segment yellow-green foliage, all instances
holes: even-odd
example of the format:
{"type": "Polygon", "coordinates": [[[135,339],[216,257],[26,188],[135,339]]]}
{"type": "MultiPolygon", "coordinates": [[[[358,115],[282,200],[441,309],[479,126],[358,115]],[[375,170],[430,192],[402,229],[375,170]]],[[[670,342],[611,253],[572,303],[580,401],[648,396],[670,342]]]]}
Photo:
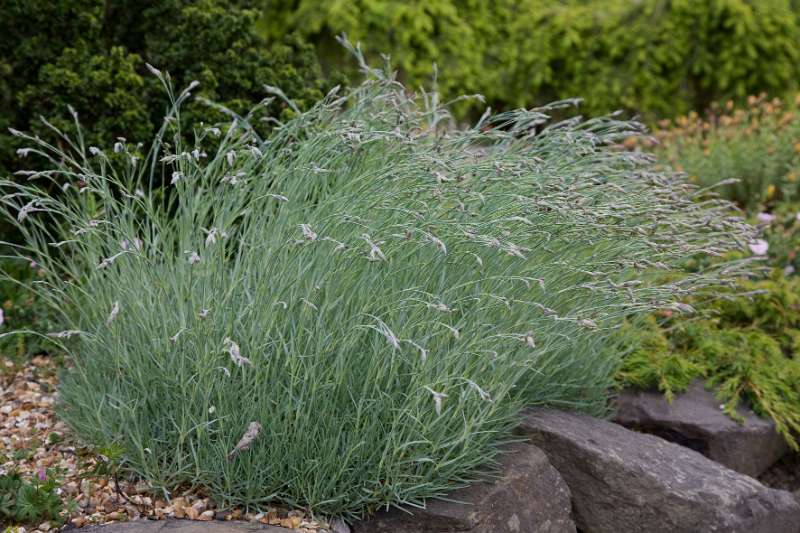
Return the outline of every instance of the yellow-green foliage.
{"type": "Polygon", "coordinates": [[[720,300],[700,306],[701,318],[689,321],[684,317],[662,316],[658,322],[654,316],[642,323],[626,327],[621,333],[631,351],[618,375],[620,383],[643,388],[658,388],[670,398],[676,392],[684,391],[694,378],[704,377],[724,404],[725,412],[736,418],[736,405],[744,401],[758,413],[773,419],[778,430],[797,449],[800,432],[800,308],[800,280],[796,277],[786,278],[777,270],[769,279],[755,282],[745,282],[743,288],[751,296],[720,300]]]}
{"type": "Polygon", "coordinates": [[[273,38],[295,30],[315,40],[329,67],[341,67],[343,52],[333,42],[334,35],[345,31],[351,39],[364,42],[370,52],[391,54],[393,63],[413,86],[429,80],[433,62],[447,75],[441,87],[446,97],[475,92],[483,94],[494,107],[507,108],[578,96],[586,98],[585,108],[592,113],[626,108],[644,112],[650,116],[672,116],[707,107],[713,101],[761,92],[782,93],[795,85],[800,69],[796,44],[800,38],[800,24],[793,0],[525,0],[478,1],[474,0],[297,0],[293,2],[264,0],[262,29],[273,38]]]}

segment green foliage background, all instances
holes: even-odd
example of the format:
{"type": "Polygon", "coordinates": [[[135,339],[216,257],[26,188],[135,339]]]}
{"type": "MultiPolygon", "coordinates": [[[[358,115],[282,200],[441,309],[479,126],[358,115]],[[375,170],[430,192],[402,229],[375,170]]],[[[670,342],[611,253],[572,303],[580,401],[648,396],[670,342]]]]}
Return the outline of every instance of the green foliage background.
{"type": "MultiPolygon", "coordinates": [[[[151,138],[169,103],[160,83],[146,72],[145,61],[171,74],[175,86],[181,88],[196,79],[201,83],[196,93],[239,112],[267,96],[263,84],[281,86],[301,107],[321,97],[322,81],[313,48],[288,34],[270,44],[253,26],[259,15],[249,2],[238,0],[57,0],[45,2],[25,2],[18,0],[0,0],[0,174],[20,168],[14,160],[15,140],[7,131],[8,127],[48,135],[37,119],[41,115],[59,127],[69,129],[72,121],[66,105],[74,106],[88,135],[87,143],[108,147],[119,135],[134,143],[151,138]]],[[[193,103],[184,112],[184,118],[193,121],[218,119],[202,103],[193,103]]],[[[286,110],[277,104],[267,109],[268,114],[279,115],[286,110]]]]}
{"type": "Polygon", "coordinates": [[[794,0],[499,0],[491,2],[475,0],[262,0],[264,16],[261,23],[266,34],[275,39],[295,30],[316,43],[326,65],[336,69],[347,63],[341,50],[331,44],[334,35],[345,31],[350,39],[363,41],[368,52],[388,54],[412,87],[428,82],[433,62],[447,75],[439,83],[446,96],[477,92],[483,94],[496,109],[526,106],[577,96],[585,98],[585,111],[593,114],[622,109],[636,110],[649,118],[678,115],[692,109],[701,110],[713,101],[762,92],[783,93],[796,86],[800,65],[796,43],[800,41],[800,23],[794,0]]]}

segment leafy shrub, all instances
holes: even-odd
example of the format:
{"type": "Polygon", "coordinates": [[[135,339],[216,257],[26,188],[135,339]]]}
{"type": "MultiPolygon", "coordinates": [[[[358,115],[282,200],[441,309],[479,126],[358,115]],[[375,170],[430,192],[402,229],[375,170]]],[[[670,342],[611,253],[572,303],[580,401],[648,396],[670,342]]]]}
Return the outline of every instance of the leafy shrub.
{"type": "Polygon", "coordinates": [[[800,200],[800,115],[797,108],[798,100],[784,102],[776,98],[770,100],[763,96],[749,97],[747,107],[737,108],[731,100],[723,106],[717,106],[704,118],[694,114],[661,123],[655,137],[659,142],[655,150],[664,162],[689,174],[691,179],[702,186],[711,186],[732,180],[736,182],[721,186],[717,190],[726,197],[752,212],[769,209],[777,203],[800,200]]]}
{"type": "Polygon", "coordinates": [[[771,266],[782,269],[787,276],[797,273],[800,269],[800,257],[797,256],[800,249],[800,203],[794,202],[785,202],[775,206],[770,213],[759,213],[754,220],[763,228],[763,237],[768,244],[767,258],[771,266]],[[762,222],[757,222],[760,217],[762,222]]]}
{"type": "Polygon", "coordinates": [[[341,32],[369,44],[372,50],[389,52],[411,86],[427,81],[433,62],[449,72],[441,87],[446,98],[465,92],[482,93],[495,108],[512,108],[585,94],[588,113],[605,113],[621,108],[639,111],[651,118],[676,115],[706,108],[711,102],[765,91],[780,95],[797,84],[800,25],[796,3],[790,0],[645,0],[634,2],[627,0],[504,0],[492,2],[441,0],[422,2],[397,2],[393,0],[298,0],[294,2],[264,0],[262,27],[273,38],[295,30],[315,41],[328,64],[341,66],[336,47],[330,46],[331,37],[341,32]]]}
{"type": "MultiPolygon", "coordinates": [[[[0,309],[2,316],[0,323],[0,335],[12,331],[48,331],[53,328],[50,309],[37,296],[24,288],[36,279],[40,271],[27,263],[0,258],[0,309]]],[[[29,356],[43,351],[53,346],[37,334],[27,335],[21,333],[0,338],[0,355],[5,356],[12,360],[24,360],[29,356]]]]}
{"type": "MultiPolygon", "coordinates": [[[[90,134],[87,143],[110,146],[120,135],[135,142],[151,138],[169,104],[159,83],[146,75],[145,62],[169,70],[177,84],[184,85],[195,79],[203,83],[200,94],[238,112],[266,95],[262,85],[278,85],[294,94],[301,108],[322,96],[319,66],[310,46],[291,36],[269,44],[255,32],[256,11],[245,8],[246,2],[231,0],[183,0],[149,1],[60,0],[48,2],[13,2],[4,4],[0,21],[0,119],[0,172],[18,169],[13,150],[19,147],[6,128],[32,129],[54,142],[64,142],[37,121],[42,114],[63,131],[73,124],[67,105],[74,107],[90,134]]],[[[183,112],[188,125],[200,120],[220,120],[199,102],[183,112]]],[[[277,116],[289,111],[279,103],[262,108],[264,116],[277,116]]]]}
{"type": "Polygon", "coordinates": [[[0,475],[0,522],[5,524],[12,523],[21,523],[40,524],[47,519],[61,524],[64,518],[62,514],[63,506],[57,490],[59,484],[54,470],[42,470],[29,481],[25,481],[19,473],[14,472],[0,475]]]}
{"type": "Polygon", "coordinates": [[[276,500],[315,511],[357,517],[380,506],[421,502],[473,479],[509,433],[520,405],[548,403],[603,414],[619,355],[608,346],[613,331],[626,316],[662,307],[681,309],[674,297],[708,289],[739,270],[721,265],[667,281],[655,271],[674,268],[689,254],[735,249],[752,239],[752,228],[730,214],[726,202],[694,203],[692,187],[673,174],[652,172],[649,158],[614,147],[640,126],[607,118],[549,124],[545,109],[485,116],[474,128],[454,131],[436,93],[414,98],[386,72],[370,70],[370,79],[341,97],[333,92],[307,112],[299,112],[263,140],[245,119],[198,130],[192,144],[184,145],[177,117],[190,92],[182,91],[145,161],[137,162],[124,144],[104,150],[75,141],[62,152],[23,134],[33,157],[48,154],[46,171],[30,173],[32,184],[3,183],[3,212],[27,238],[19,252],[42,265],[46,282],[32,286],[57,312],[64,330],[52,336],[70,350],[72,362],[60,387],[61,415],[80,437],[99,447],[115,447],[123,466],[164,490],[200,485],[221,503],[256,507],[276,500]],[[36,186],[37,181],[58,183],[58,188],[36,186]],[[43,224],[42,216],[54,217],[59,224],[43,224]],[[166,191],[152,185],[169,181],[166,191]]]}
{"type": "Polygon", "coordinates": [[[776,270],[769,279],[743,283],[742,288],[749,293],[749,297],[725,298],[698,305],[701,315],[693,321],[663,313],[659,321],[652,315],[645,323],[623,330],[631,350],[625,359],[618,377],[622,383],[646,389],[657,388],[671,398],[675,392],[684,391],[695,378],[704,377],[724,404],[725,412],[736,418],[736,406],[743,402],[751,406],[758,414],[771,418],[790,444],[797,450],[800,431],[800,277],[785,278],[780,270],[776,270]]]}

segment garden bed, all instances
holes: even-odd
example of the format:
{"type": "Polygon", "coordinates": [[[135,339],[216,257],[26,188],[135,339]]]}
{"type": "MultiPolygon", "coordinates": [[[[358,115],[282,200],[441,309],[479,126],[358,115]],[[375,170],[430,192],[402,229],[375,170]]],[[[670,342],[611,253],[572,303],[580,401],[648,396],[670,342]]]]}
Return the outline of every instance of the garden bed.
{"type": "MultiPolygon", "coordinates": [[[[56,418],[55,411],[58,366],[49,357],[35,356],[27,365],[19,366],[4,358],[0,362],[0,474],[18,470],[26,480],[38,477],[55,477],[62,506],[65,528],[72,528],[141,519],[185,518],[204,521],[219,520],[242,520],[285,527],[304,532],[325,532],[331,525],[307,516],[301,511],[267,507],[261,513],[247,512],[241,509],[218,510],[209,498],[190,490],[171,500],[148,493],[146,487],[127,480],[117,480],[113,474],[98,475],[105,465],[96,454],[76,443],[63,423],[56,418]]],[[[62,527],[57,518],[41,519],[38,526],[27,531],[53,531],[62,527]]]]}

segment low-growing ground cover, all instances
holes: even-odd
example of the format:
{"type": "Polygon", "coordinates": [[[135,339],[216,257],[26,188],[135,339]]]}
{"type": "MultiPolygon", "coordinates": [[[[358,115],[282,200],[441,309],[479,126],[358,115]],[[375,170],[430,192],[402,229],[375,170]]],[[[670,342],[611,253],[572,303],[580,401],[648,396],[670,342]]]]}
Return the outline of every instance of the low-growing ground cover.
{"type": "MultiPolygon", "coordinates": [[[[370,79],[342,96],[334,92],[307,113],[299,113],[264,139],[238,114],[230,123],[197,129],[192,145],[183,145],[179,114],[192,89],[175,94],[175,103],[146,159],[121,142],[106,148],[85,145],[81,136],[62,135],[64,151],[19,132],[46,169],[27,173],[33,185],[3,181],[3,211],[27,239],[20,256],[41,266],[43,279],[30,285],[55,310],[60,330],[48,334],[71,358],[60,391],[62,417],[82,440],[110,453],[119,466],[165,492],[200,486],[220,505],[264,506],[275,501],[325,514],[358,517],[382,506],[420,503],[474,479],[507,437],[521,405],[545,403],[602,414],[619,360],[614,332],[627,317],[657,309],[686,310],[675,299],[710,289],[739,275],[748,260],[705,264],[691,272],[678,273],[686,256],[725,253],[747,245],[754,233],[723,201],[710,198],[670,172],[654,172],[650,157],[613,148],[641,126],[608,118],[550,124],[545,109],[484,116],[474,128],[454,131],[436,93],[411,96],[389,73],[364,66],[370,79]]],[[[170,91],[165,75],[152,69],[170,91]]]]}

